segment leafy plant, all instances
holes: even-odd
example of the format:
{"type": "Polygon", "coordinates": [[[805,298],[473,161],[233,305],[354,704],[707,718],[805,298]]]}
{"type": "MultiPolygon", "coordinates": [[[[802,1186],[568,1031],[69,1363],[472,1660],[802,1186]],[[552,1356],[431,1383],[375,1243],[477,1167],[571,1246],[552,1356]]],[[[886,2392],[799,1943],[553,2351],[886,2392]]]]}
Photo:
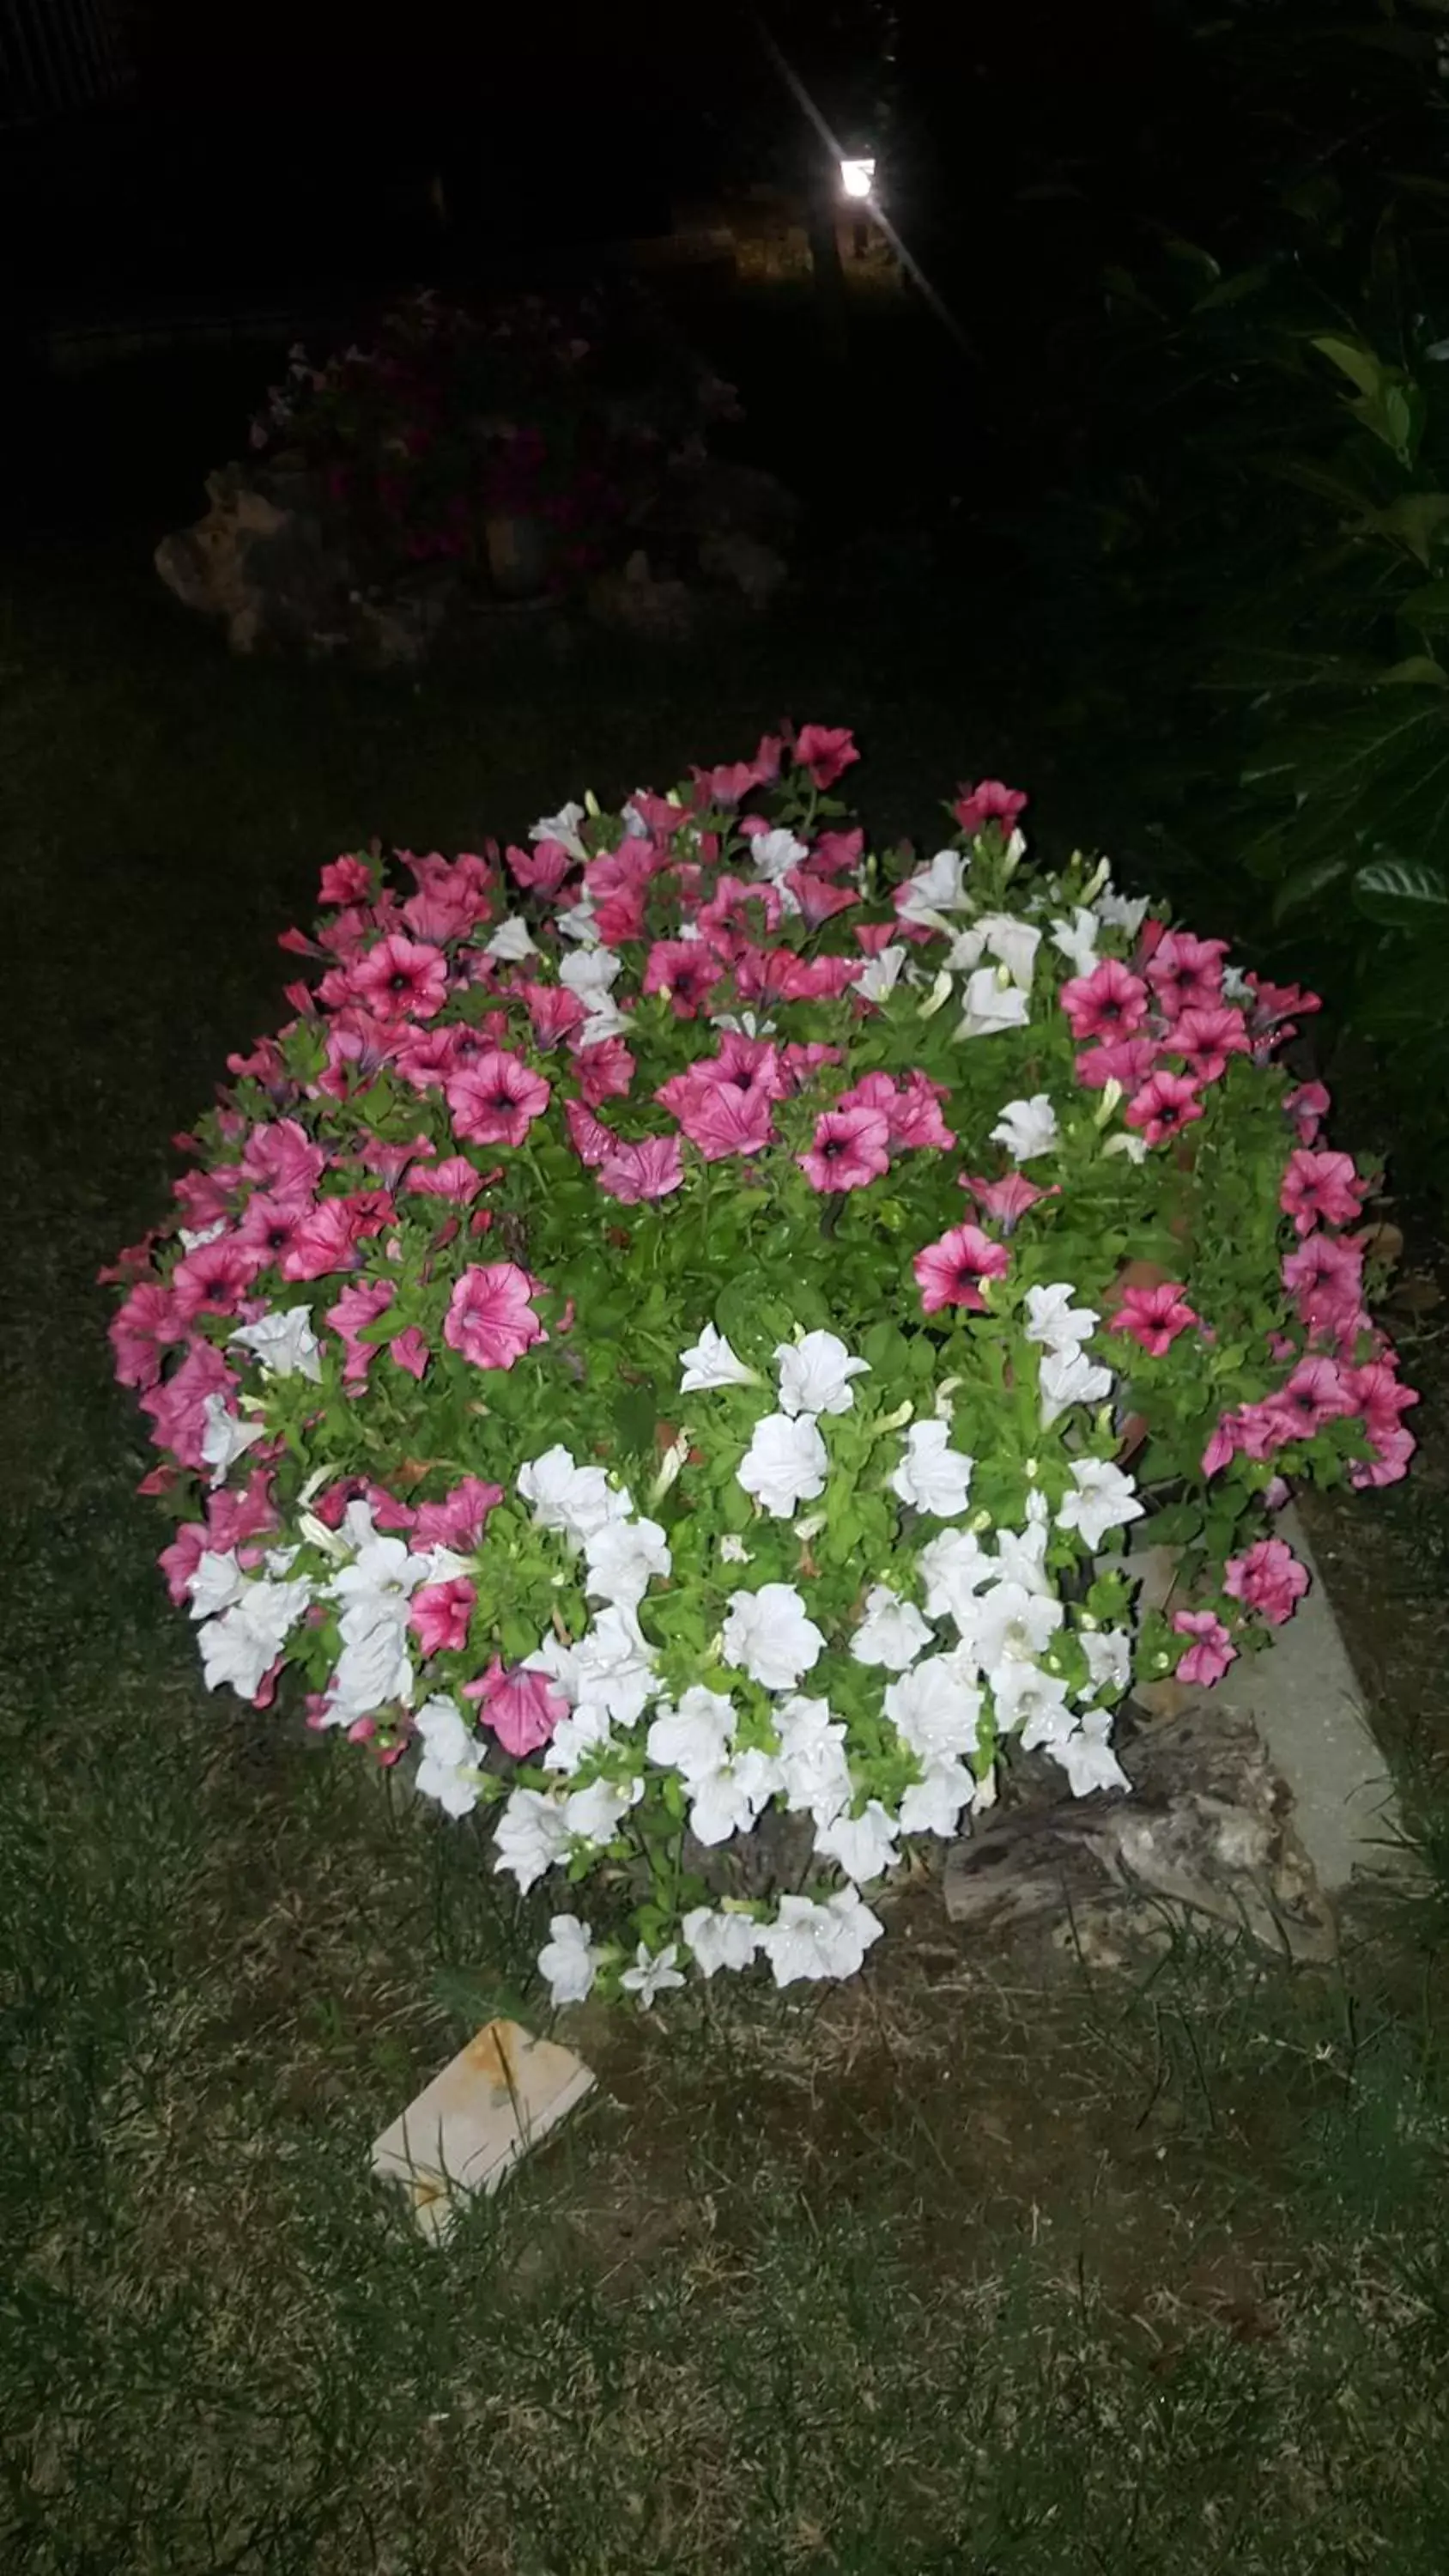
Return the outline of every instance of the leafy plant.
{"type": "Polygon", "coordinates": [[[658,1991],[763,1956],[779,1982],[853,1973],[882,1926],[861,1893],[898,1865],[902,1837],[946,1835],[996,1796],[999,1762],[1039,1746],[1078,1796],[1123,1782],[1111,1717],[1134,1675],[1210,1682],[1291,1611],[1307,1580],[1270,1520],[1295,1475],[1371,1486],[1401,1476],[1412,1446],[1391,1351],[1365,1309],[1364,1171],[1317,1143],[1327,1096],[1275,1060],[1315,997],[1225,969],[1225,943],[1177,931],[1080,857],[1056,875],[1026,868],[1019,794],[992,780],[958,791],[947,842],[893,886],[830,790],[857,756],[848,732],[811,725],[662,795],[564,805],[503,862],[527,909],[508,909],[497,854],[406,859],[411,893],[353,854],[322,871],[323,918],[283,944],[323,970],[279,1035],[229,1063],[233,1082],[198,1130],[172,1228],[123,1256],[114,1349],[163,1457],[146,1482],[181,1518],[161,1565],[197,1625],[206,1680],[263,1707],[290,1669],[315,1727],[344,1729],[452,1814],[492,1811],[498,1866],[519,1882],[595,1877],[627,1940],[561,1910],[539,1959],[555,1998],[658,1991]],[[1181,1558],[1177,1609],[1140,1611],[1108,1540],[1144,1517],[1181,1558]]]}

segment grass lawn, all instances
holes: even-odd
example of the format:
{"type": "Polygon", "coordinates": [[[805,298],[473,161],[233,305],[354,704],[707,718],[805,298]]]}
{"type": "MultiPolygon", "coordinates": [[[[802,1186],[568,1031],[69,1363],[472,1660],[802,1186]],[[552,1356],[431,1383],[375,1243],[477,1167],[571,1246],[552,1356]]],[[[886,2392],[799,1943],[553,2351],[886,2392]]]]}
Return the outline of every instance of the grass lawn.
{"type": "MultiPolygon", "coordinates": [[[[604,796],[745,750],[781,711],[859,726],[877,829],[925,831],[957,775],[1031,757],[1000,719],[988,636],[970,599],[838,589],[684,655],[534,642],[412,681],[234,664],[163,596],[131,536],[18,557],[0,591],[0,767],[11,989],[6,1121],[13,1190],[4,1336],[6,1795],[1,1803],[0,2566],[47,2576],[322,2570],[322,2576],[683,2576],[705,2570],[1048,2576],[1074,2571],[1442,2576],[1449,2516],[1449,2086],[1439,1918],[1428,1901],[1356,1930],[1344,1968],[1300,1973],[1188,1934],[1126,1973],[1067,1958],[1046,1978],[957,1942],[928,1887],[909,1889],[866,1978],[826,2003],[713,2001],[626,2028],[579,2016],[572,2030],[603,2078],[590,2107],[438,2256],[366,2175],[368,2140],[497,2003],[518,2002],[540,1910],[504,1895],[470,1829],[406,1807],[349,1750],[203,1694],[191,1642],[153,1570],[161,1528],[132,1490],[148,1456],[129,1401],[111,1389],[97,1266],[151,1222],[172,1167],[166,1139],[204,1102],[227,1054],[279,1015],[276,931],[308,910],[318,862],[371,836],[454,850],[508,832],[590,783],[604,796]]],[[[1437,1478],[1350,1508],[1323,1535],[1377,1607],[1373,1678],[1425,1778],[1448,1739],[1439,1630],[1446,1530],[1441,1404],[1437,1478]]]]}

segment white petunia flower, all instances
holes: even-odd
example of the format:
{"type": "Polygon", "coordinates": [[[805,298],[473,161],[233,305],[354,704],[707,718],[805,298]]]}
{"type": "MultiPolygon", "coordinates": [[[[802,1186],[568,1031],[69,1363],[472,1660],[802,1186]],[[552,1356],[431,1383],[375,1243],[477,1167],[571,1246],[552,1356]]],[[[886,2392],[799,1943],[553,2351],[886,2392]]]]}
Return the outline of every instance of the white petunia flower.
{"type": "Polygon", "coordinates": [[[1104,924],[1123,930],[1129,938],[1135,937],[1145,918],[1149,907],[1149,898],[1128,899],[1109,887],[1097,897],[1095,908],[1098,916],[1104,924]]]}
{"type": "Polygon", "coordinates": [[[1078,906],[1070,922],[1064,918],[1054,919],[1051,926],[1052,943],[1071,965],[1074,976],[1083,977],[1090,975],[1097,961],[1097,941],[1101,917],[1095,910],[1078,906]]]}
{"type": "Polygon", "coordinates": [[[970,1620],[960,1622],[963,1644],[983,1667],[990,1672],[1005,1660],[1029,1661],[1046,1650],[1065,1617],[1061,1602],[1052,1595],[1034,1591],[1014,1581],[999,1582],[972,1605],[970,1620]]]}
{"type": "Polygon", "coordinates": [[[681,1927],[684,1939],[701,1973],[708,1979],[721,1969],[742,1970],[751,1965],[756,1949],[756,1924],[749,1915],[700,1906],[683,1915],[681,1927]]]}
{"type": "Polygon", "coordinates": [[[311,1586],[304,1578],[289,1582],[255,1581],[248,1583],[242,1596],[218,1616],[204,1622],[196,1632],[206,1684],[210,1690],[227,1683],[244,1699],[253,1700],[280,1653],[289,1632],[310,1606],[311,1586]]]}
{"type": "Polygon", "coordinates": [[[749,855],[757,876],[775,885],[788,895],[790,890],[783,887],[782,880],[808,857],[808,848],[783,827],[750,836],[749,855]]]}
{"type": "Polygon", "coordinates": [[[736,1473],[740,1487],[758,1499],[771,1516],[789,1520],[801,1501],[813,1500],[823,1492],[828,1474],[828,1455],[813,1415],[791,1417],[782,1413],[764,1417],[755,1427],[750,1446],[736,1473]]]}
{"type": "Polygon", "coordinates": [[[585,889],[571,905],[554,913],[554,924],[561,936],[575,943],[581,951],[594,951],[600,947],[600,934],[597,927],[597,908],[593,896],[585,889]]]}
{"type": "MultiPolygon", "coordinates": [[[[573,1711],[557,1723],[541,1756],[543,1767],[569,1777],[586,1761],[614,1741],[608,1713],[601,1707],[595,1706],[573,1711]]],[[[529,1658],[529,1668],[537,1668],[529,1658]]]]}
{"type": "Polygon", "coordinates": [[[599,948],[564,957],[558,966],[559,983],[575,994],[589,1011],[611,1008],[611,989],[622,970],[623,960],[611,949],[599,948]]]}
{"type": "Polygon", "coordinates": [[[1113,1463],[1096,1457],[1075,1460],[1071,1469],[1076,1489],[1065,1496],[1056,1516],[1058,1527],[1077,1531],[1091,1551],[1100,1550],[1107,1532],[1142,1517],[1144,1507],[1137,1498],[1134,1480],[1113,1463]]]}
{"type": "Polygon", "coordinates": [[[1083,1630],[1077,1633],[1087,1662],[1092,1685],[1099,1690],[1107,1688],[1120,1692],[1127,1688],[1131,1678],[1131,1638],[1127,1632],[1119,1630],[1094,1631],[1083,1630]]]}
{"type": "Polygon", "coordinates": [[[867,960],[854,988],[857,994],[874,1003],[883,1002],[895,990],[908,954],[903,944],[892,943],[867,960]]]}
{"type": "Polygon", "coordinates": [[[312,1329],[310,1308],[300,1304],[287,1309],[274,1309],[228,1335],[229,1342],[249,1348],[267,1373],[284,1378],[298,1373],[315,1383],[321,1378],[320,1343],[312,1329]]]}
{"type": "Polygon", "coordinates": [[[351,1562],[332,1581],[328,1589],[344,1609],[340,1624],[343,1640],[355,1643],[380,1624],[405,1625],[412,1593],[432,1575],[428,1556],[410,1550],[403,1539],[389,1534],[370,1537],[351,1562]]]}
{"type": "Polygon", "coordinates": [[[532,1505],[535,1525],[559,1531],[579,1546],[608,1522],[625,1516],[632,1509],[628,1493],[611,1487],[604,1469],[598,1466],[579,1467],[566,1447],[556,1445],[520,1469],[516,1487],[521,1498],[532,1505]]]}
{"type": "Polygon", "coordinates": [[[204,1429],[201,1443],[202,1457],[212,1471],[210,1482],[213,1488],[222,1483],[232,1464],[252,1446],[267,1437],[266,1425],[262,1421],[245,1422],[230,1410],[224,1394],[212,1393],[204,1399],[204,1429]]]}
{"type": "Polygon", "coordinates": [[[1238,1006],[1251,1002],[1253,989],[1243,971],[1233,965],[1224,965],[1222,977],[1222,989],[1225,1000],[1238,1006]]]}
{"type": "Polygon", "coordinates": [[[990,1132],[991,1141],[1003,1144],[1019,1164],[1048,1152],[1058,1140],[1059,1131],[1055,1112],[1047,1094],[1039,1093],[1011,1102],[1005,1107],[997,1124],[990,1132]]]}
{"type": "Polygon", "coordinates": [[[595,1847],[605,1847],[613,1840],[621,1819],[643,1796],[643,1781],[636,1778],[626,1783],[597,1779],[581,1789],[572,1791],[563,1800],[563,1814],[568,1833],[595,1847]]]}
{"type": "Polygon", "coordinates": [[[383,1618],[344,1644],[327,1690],[333,1723],[350,1723],[393,1702],[411,1703],[415,1678],[408,1650],[406,1624],[383,1618]]]}
{"type": "Polygon", "coordinates": [[[1000,981],[1000,974],[1006,972],[983,964],[967,980],[964,1011],[955,1033],[957,1040],[999,1033],[1004,1030],[1027,1025],[1030,1015],[1029,995],[1011,979],[1000,981]]]}
{"type": "Polygon", "coordinates": [[[982,1548],[974,1532],[943,1532],[922,1548],[917,1563],[925,1585],[925,1609],[931,1617],[949,1615],[959,1625],[974,1615],[977,1593],[998,1579],[1000,1568],[994,1555],[982,1548]]]}
{"type": "Polygon", "coordinates": [[[194,1229],[178,1227],[177,1238],[186,1253],[199,1249],[222,1236],[227,1230],[227,1220],[220,1216],[207,1226],[194,1229]]]}
{"type": "Polygon", "coordinates": [[[833,1719],[827,1701],[796,1696],[784,1702],[776,1712],[778,1754],[789,1811],[810,1813],[818,1825],[828,1822],[849,1804],[854,1790],[844,1749],[845,1727],[833,1719]]]}
{"type": "Polygon", "coordinates": [[[1123,1155],[1135,1165],[1141,1164],[1145,1159],[1148,1148],[1145,1136],[1138,1133],[1120,1129],[1106,1140],[1102,1148],[1103,1156],[1123,1155]]]}
{"type": "Polygon", "coordinates": [[[971,1679],[965,1656],[959,1653],[929,1658],[886,1688],[883,1699],[883,1712],[903,1741],[924,1764],[938,1764],[975,1751],[978,1738],[982,1695],[971,1679]]]}
{"type": "Polygon", "coordinates": [[[985,947],[985,934],[980,928],[973,926],[956,933],[944,960],[944,968],[953,974],[966,973],[980,964],[985,947]]]}
{"type": "Polygon", "coordinates": [[[1042,1427],[1047,1428],[1073,1404],[1093,1405],[1101,1402],[1110,1392],[1113,1382],[1111,1369],[1091,1363],[1079,1348],[1068,1351],[1043,1351],[1039,1369],[1042,1427]]]}
{"type": "Polygon", "coordinates": [[[858,1817],[843,1812],[815,1832],[815,1848],[818,1854],[835,1860],[850,1880],[870,1882],[898,1863],[897,1827],[879,1799],[871,1799],[858,1817]]]}
{"type": "Polygon", "coordinates": [[[694,1782],[689,1821],[690,1829],[701,1844],[713,1847],[752,1829],[762,1808],[784,1785],[784,1775],[778,1760],[752,1747],[694,1782]]]}
{"type": "Polygon", "coordinates": [[[921,1782],[911,1784],[902,1795],[898,1817],[900,1832],[908,1834],[927,1833],[949,1839],[957,1833],[961,1811],[972,1799],[977,1785],[972,1774],[961,1762],[954,1762],[925,1763],[921,1782]]]}
{"type": "Polygon", "coordinates": [[[794,1982],[844,1978],[857,1973],[871,1944],[883,1934],[884,1926],[851,1885],[821,1905],[799,1895],[782,1895],[774,1923],[756,1929],[756,1946],[769,1960],[776,1984],[782,1988],[794,1982]]]}
{"type": "Polygon", "coordinates": [[[208,1550],[201,1555],[188,1584],[190,1616],[198,1620],[216,1617],[242,1599],[248,1587],[248,1578],[240,1567],[236,1549],[221,1552],[208,1550]]]}
{"type": "Polygon", "coordinates": [[[769,1691],[790,1691],[813,1666],[826,1645],[823,1634],[807,1615],[801,1595],[794,1585],[774,1581],[753,1592],[738,1590],[731,1595],[721,1637],[724,1658],[769,1691]]]}
{"type": "Polygon", "coordinates": [[[623,1988],[635,1994],[641,2010],[649,2008],[658,1993],[682,1987],[686,1980],[676,1965],[678,1952],[676,1943],[670,1943],[656,1955],[652,1955],[643,1941],[638,1944],[635,1964],[623,1972],[620,1982],[623,1988]]]}
{"type": "Polygon", "coordinates": [[[525,919],[517,915],[506,915],[494,929],[484,945],[483,954],[503,962],[516,963],[531,955],[539,953],[525,919]]]}
{"type": "Polygon", "coordinates": [[[495,1834],[496,1872],[511,1874],[524,1893],[563,1856],[568,1846],[568,1832],[561,1804],[545,1793],[520,1787],[511,1793],[502,1811],[495,1834]]]}
{"type": "Polygon", "coordinates": [[[758,1373],[739,1358],[728,1341],[712,1323],[705,1323],[697,1343],[680,1353],[682,1372],[680,1386],[682,1392],[709,1391],[731,1386],[759,1385],[763,1382],[758,1373]]]}
{"type": "Polygon", "coordinates": [[[778,1344],[773,1355],[778,1365],[781,1410],[788,1416],[842,1414],[854,1407],[854,1394],[851,1379],[870,1370],[868,1361],[850,1354],[844,1342],[830,1331],[812,1330],[797,1342],[778,1344]]]}
{"type": "Polygon", "coordinates": [[[856,1662],[897,1672],[905,1670],[932,1640],[932,1630],[917,1608],[885,1585],[874,1585],[867,1594],[864,1616],[850,1639],[850,1654],[856,1662]]]}
{"type": "Polygon", "coordinates": [[[528,837],[534,843],[548,840],[556,843],[578,862],[585,862],[589,854],[580,836],[579,828],[586,818],[586,807],[575,801],[568,801],[556,814],[543,817],[530,826],[528,837]]]}
{"type": "Polygon", "coordinates": [[[1055,1598],[1055,1585],[1045,1566],[1049,1532],[1049,1510],[1044,1496],[1034,1492],[1028,1499],[1026,1524],[1019,1533],[1002,1528],[996,1533],[998,1580],[1019,1585],[1029,1592],[1055,1598]]]}
{"type": "Polygon", "coordinates": [[[1099,1313],[1087,1307],[1074,1307],[1071,1302],[1076,1293],[1070,1283],[1060,1283],[1029,1288],[1026,1299],[1027,1320],[1024,1326],[1025,1337],[1049,1351],[1074,1350],[1087,1339],[1100,1321],[1099,1313]]]}
{"type": "Polygon", "coordinates": [[[1079,1798],[1110,1789],[1130,1790],[1132,1785],[1110,1745],[1111,1713],[1105,1710],[1088,1710],[1070,1736],[1049,1741],[1047,1747],[1052,1758],[1066,1771],[1072,1795],[1079,1798]]]}
{"type": "Polygon", "coordinates": [[[538,1954],[537,1966],[549,1985],[551,2001],[556,2008],[585,2001],[594,1983],[601,1953],[592,1943],[589,1924],[563,1913],[550,1918],[550,1937],[538,1954]]]}
{"type": "Polygon", "coordinates": [[[938,1420],[913,1423],[905,1434],[904,1455],[890,1477],[891,1490],[908,1505],[942,1518],[954,1517],[965,1508],[974,1464],[972,1457],[951,1447],[948,1423],[938,1420]]]}
{"type": "Polygon", "coordinates": [[[613,1520],[591,1534],[585,1545],[587,1571],[586,1590],[589,1595],[632,1610],[642,1600],[653,1577],[669,1575],[673,1560],[662,1526],[647,1518],[632,1520],[613,1520]]]}
{"type": "Polygon", "coordinates": [[[941,915],[966,909],[971,901],[965,883],[969,861],[963,852],[944,848],[906,882],[897,905],[898,918],[904,922],[935,927],[941,915]]]}
{"type": "Polygon", "coordinates": [[[573,1652],[573,1673],[577,1710],[603,1711],[612,1722],[626,1727],[635,1723],[659,1687],[651,1652],[632,1610],[620,1605],[610,1605],[601,1610],[592,1627],[573,1652]]]}
{"type": "Polygon", "coordinates": [[[452,1699],[439,1694],[422,1703],[413,1723],[425,1746],[414,1778],[418,1793],[438,1801],[449,1815],[462,1816],[477,1804],[481,1748],[452,1699]]]}
{"type": "Polygon", "coordinates": [[[734,1533],[726,1532],[719,1538],[718,1551],[720,1562],[728,1564],[745,1564],[750,1562],[750,1553],[742,1538],[734,1533]]]}
{"type": "Polygon", "coordinates": [[[1029,1751],[1039,1746],[1053,1748],[1071,1733],[1075,1721],[1067,1703],[1067,1684],[1028,1661],[1005,1659],[988,1674],[998,1730],[1003,1733],[1019,1731],[1022,1750],[1029,1751]]]}
{"type": "Polygon", "coordinates": [[[1038,928],[1010,914],[981,915],[977,927],[984,936],[987,949],[1006,968],[1014,984],[1024,992],[1029,992],[1033,980],[1035,961],[1042,934],[1038,928]]]}
{"type": "Polygon", "coordinates": [[[723,1764],[733,1743],[736,1715],[731,1698],[699,1684],[685,1690],[677,1707],[663,1709],[652,1721],[646,1740],[647,1757],[658,1766],[677,1770],[689,1786],[709,1776],[723,1764]]]}

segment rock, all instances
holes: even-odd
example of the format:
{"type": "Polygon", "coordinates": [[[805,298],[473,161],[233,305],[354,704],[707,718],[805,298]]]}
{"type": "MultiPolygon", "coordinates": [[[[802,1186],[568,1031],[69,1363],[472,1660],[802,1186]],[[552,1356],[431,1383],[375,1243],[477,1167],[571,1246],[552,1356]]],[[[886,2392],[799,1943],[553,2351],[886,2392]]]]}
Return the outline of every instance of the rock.
{"type": "Polygon", "coordinates": [[[315,497],[304,477],[288,475],[286,501],[261,478],[254,480],[232,465],[207,478],[208,514],[193,527],[162,538],[154,557],[158,573],[186,606],[224,621],[232,649],[247,654],[268,643],[288,648],[308,644],[316,634],[344,628],[355,575],[345,555],[325,529],[320,509],[302,504],[315,497]]]}
{"type": "Polygon", "coordinates": [[[949,1918],[977,1930],[1003,1931],[1066,1914],[1074,1919],[1149,1897],[1211,1917],[1296,1960],[1319,1960],[1335,1954],[1334,1920],[1291,1824],[1287,1793],[1273,1772],[1250,1720],[1232,1711],[1199,1702],[1119,1747],[1134,1782],[1134,1793],[997,1811],[948,1857],[942,1885],[949,1918]]]}
{"type": "Polygon", "coordinates": [[[655,579],[647,555],[641,548],[629,557],[622,571],[601,576],[591,587],[588,604],[591,616],[604,627],[651,641],[683,641],[693,633],[696,606],[686,583],[672,578],[655,579]]]}
{"type": "Polygon", "coordinates": [[[760,540],[738,529],[704,538],[699,549],[700,569],[709,577],[735,585],[753,608],[764,610],[788,576],[788,567],[783,557],[760,540]]]}

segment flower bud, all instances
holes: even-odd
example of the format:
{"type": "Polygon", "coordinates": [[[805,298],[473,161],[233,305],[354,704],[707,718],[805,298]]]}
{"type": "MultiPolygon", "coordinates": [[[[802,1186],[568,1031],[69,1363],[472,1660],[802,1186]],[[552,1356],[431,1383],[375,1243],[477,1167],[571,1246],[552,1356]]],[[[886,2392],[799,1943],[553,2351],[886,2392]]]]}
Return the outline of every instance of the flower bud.
{"type": "Polygon", "coordinates": [[[1094,1126],[1100,1132],[1109,1122],[1124,1096],[1122,1083],[1114,1077],[1109,1079],[1103,1087],[1101,1101],[1094,1115],[1094,1126]]]}
{"type": "Polygon", "coordinates": [[[926,998],[917,1008],[917,1018],[924,1020],[929,1019],[944,1006],[952,992],[952,978],[948,970],[943,968],[938,973],[926,998]]]}

